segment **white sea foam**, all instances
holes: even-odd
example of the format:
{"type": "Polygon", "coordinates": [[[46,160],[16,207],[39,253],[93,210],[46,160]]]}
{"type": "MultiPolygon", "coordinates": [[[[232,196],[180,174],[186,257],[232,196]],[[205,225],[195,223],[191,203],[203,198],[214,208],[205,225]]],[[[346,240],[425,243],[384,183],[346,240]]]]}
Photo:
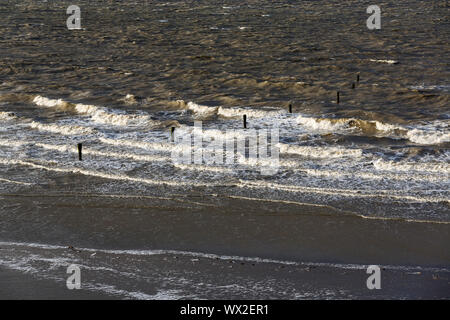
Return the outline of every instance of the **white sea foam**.
{"type": "Polygon", "coordinates": [[[235,172],[235,170],[231,168],[229,168],[222,166],[198,165],[200,164],[174,164],[175,167],[184,170],[206,171],[211,172],[215,172],[225,174],[230,174],[234,172],[235,172]]]}
{"type": "Polygon", "coordinates": [[[280,143],[278,145],[280,149],[280,153],[291,154],[295,154],[307,157],[318,158],[334,158],[349,157],[353,157],[357,158],[362,156],[362,149],[353,149],[338,147],[331,147],[301,146],[285,144],[280,143]]]}
{"type": "Polygon", "coordinates": [[[117,139],[103,138],[98,139],[104,143],[111,145],[118,146],[122,146],[142,149],[152,151],[171,152],[178,149],[181,150],[183,146],[168,143],[160,142],[150,142],[131,140],[117,139]]]}
{"type": "Polygon", "coordinates": [[[27,142],[15,139],[14,140],[10,139],[1,139],[0,142],[0,146],[8,147],[12,147],[17,148],[21,147],[24,145],[28,144],[27,142]]]}
{"type": "Polygon", "coordinates": [[[396,60],[388,59],[370,59],[371,62],[383,63],[390,64],[397,64],[400,63],[396,60]]]}
{"type": "Polygon", "coordinates": [[[372,128],[382,132],[388,133],[392,133],[396,130],[402,130],[406,131],[406,129],[399,126],[394,125],[377,121],[363,120],[355,118],[317,118],[310,116],[299,115],[296,119],[296,122],[306,127],[310,130],[321,132],[344,132],[354,128],[358,127],[362,130],[366,130],[372,128]]]}
{"type": "MultiPolygon", "coordinates": [[[[182,126],[177,129],[177,136],[181,137],[187,134],[195,135],[202,139],[208,143],[210,138],[215,139],[219,139],[225,142],[236,139],[243,140],[252,136],[257,137],[261,135],[262,131],[254,129],[232,129],[224,130],[208,128],[204,128],[199,126],[182,126]]],[[[262,129],[264,133],[277,134],[278,127],[273,127],[266,130],[262,129]]]]}
{"type": "Polygon", "coordinates": [[[2,178],[0,178],[0,181],[7,183],[23,185],[28,185],[26,186],[33,185],[33,183],[30,183],[18,181],[2,178]]]}
{"type": "Polygon", "coordinates": [[[261,118],[274,116],[286,113],[285,110],[270,108],[253,109],[249,108],[227,107],[214,107],[202,105],[192,102],[188,102],[186,106],[187,109],[192,111],[195,114],[202,117],[209,117],[213,115],[217,115],[224,118],[239,118],[246,114],[250,118],[261,118]]]}
{"type": "Polygon", "coordinates": [[[125,114],[122,112],[92,105],[76,104],[74,109],[80,114],[85,114],[91,116],[92,121],[102,124],[107,124],[119,126],[146,126],[150,128],[156,124],[149,115],[125,114]]]}
{"type": "Polygon", "coordinates": [[[402,126],[383,123],[375,121],[377,131],[383,131],[392,136],[399,132],[399,137],[404,137],[415,143],[425,145],[430,145],[444,143],[450,141],[450,131],[448,127],[448,123],[437,121],[432,122],[425,125],[419,125],[406,127],[402,126]]]}
{"type": "Polygon", "coordinates": [[[96,131],[92,128],[80,126],[73,125],[55,124],[46,124],[34,121],[29,124],[30,128],[53,133],[57,133],[65,135],[77,135],[94,134],[96,131]]]}
{"type": "Polygon", "coordinates": [[[413,142],[418,144],[429,145],[439,144],[441,143],[450,142],[450,131],[445,132],[441,131],[429,131],[417,129],[412,129],[407,132],[407,136],[409,140],[413,142]]]}
{"type": "MultiPolygon", "coordinates": [[[[34,275],[39,279],[45,279],[57,282],[63,282],[65,279],[57,273],[47,272],[50,270],[66,269],[68,265],[76,263],[83,270],[107,272],[116,273],[123,277],[136,278],[136,273],[123,272],[116,269],[84,264],[83,260],[72,257],[63,258],[63,257],[52,258],[46,257],[54,252],[41,251],[37,253],[28,250],[31,248],[37,248],[41,250],[67,250],[67,248],[56,246],[43,245],[35,244],[23,245],[11,243],[3,243],[5,246],[19,248],[19,253],[15,249],[13,255],[9,255],[5,252],[0,259],[0,266],[10,269],[15,270],[34,275]],[[44,268],[46,272],[41,272],[44,268]]],[[[121,289],[114,285],[95,282],[91,282],[85,279],[82,286],[82,290],[105,293],[112,296],[142,300],[180,299],[179,290],[160,290],[154,294],[148,294],[143,292],[132,290],[121,289]]]]}
{"type": "Polygon", "coordinates": [[[404,201],[418,202],[422,203],[435,202],[449,202],[448,198],[437,196],[418,196],[408,195],[407,193],[396,190],[370,190],[364,191],[360,190],[336,188],[327,188],[309,187],[294,185],[284,184],[262,181],[252,181],[240,180],[240,182],[237,186],[241,188],[250,188],[261,189],[268,188],[276,190],[282,190],[292,192],[296,192],[317,194],[321,194],[336,197],[365,198],[373,198],[398,199],[404,201]]]}
{"type": "Polygon", "coordinates": [[[414,90],[427,91],[437,91],[450,92],[450,85],[426,85],[422,84],[422,85],[411,86],[410,88],[414,90]]]}
{"type": "Polygon", "coordinates": [[[144,114],[127,114],[123,111],[110,109],[93,105],[88,105],[79,103],[77,104],[72,104],[61,99],[51,99],[38,95],[33,100],[34,103],[39,106],[48,107],[73,106],[76,112],[82,115],[87,115],[91,117],[91,120],[97,123],[119,126],[145,126],[150,128],[158,124],[153,120],[151,119],[150,115],[144,114]]]}
{"type": "Polygon", "coordinates": [[[359,127],[363,132],[366,130],[377,136],[383,136],[395,138],[405,138],[417,144],[430,145],[444,143],[450,141],[450,132],[448,122],[436,121],[425,125],[407,126],[409,127],[375,121],[356,119],[334,118],[317,118],[310,116],[299,115],[295,121],[309,130],[320,132],[344,133],[350,129],[354,129],[354,127],[359,127]],[[371,131],[376,130],[376,133],[371,131]]]}
{"type": "Polygon", "coordinates": [[[382,159],[378,159],[373,162],[374,167],[379,170],[395,171],[404,172],[416,171],[424,173],[428,172],[433,173],[438,173],[443,175],[443,178],[450,173],[450,164],[441,162],[408,162],[400,161],[402,162],[387,161],[382,159]]]}
{"type": "Polygon", "coordinates": [[[39,106],[46,107],[55,107],[63,105],[67,103],[63,100],[61,99],[52,99],[38,95],[33,100],[34,103],[39,106]]]}
{"type": "Polygon", "coordinates": [[[345,122],[341,121],[334,121],[333,123],[332,119],[320,119],[312,117],[306,117],[302,115],[299,115],[296,120],[298,124],[300,124],[307,128],[311,130],[322,132],[322,131],[331,132],[336,132],[341,130],[347,128],[347,126],[345,122]]]}
{"type": "Polygon", "coordinates": [[[250,118],[257,118],[272,117],[286,113],[286,110],[276,109],[272,109],[264,108],[260,109],[238,108],[231,108],[219,107],[218,111],[218,115],[227,118],[232,118],[241,117],[246,114],[250,118]]]}
{"type": "Polygon", "coordinates": [[[396,130],[405,130],[405,129],[399,126],[394,125],[380,122],[378,121],[374,121],[371,123],[375,123],[375,126],[378,131],[384,131],[388,132],[396,130]]]}
{"type": "Polygon", "coordinates": [[[362,179],[366,179],[370,181],[378,180],[387,180],[385,179],[408,182],[415,181],[427,181],[437,183],[442,181],[442,176],[435,174],[430,174],[430,172],[397,172],[387,172],[386,170],[382,170],[371,172],[354,169],[347,169],[337,168],[334,170],[322,169],[299,168],[298,171],[304,172],[311,176],[318,177],[332,178],[341,179],[349,178],[353,180],[362,179]]]}
{"type": "MultiPolygon", "coordinates": [[[[30,127],[30,128],[53,133],[57,133],[65,135],[75,135],[92,134],[96,132],[93,128],[86,127],[78,125],[73,125],[58,123],[43,123],[26,118],[20,118],[21,122],[30,127]]],[[[0,112],[0,120],[4,120],[8,121],[12,120],[16,120],[19,118],[12,112],[0,112]]],[[[44,100],[46,99],[40,97],[44,100]]],[[[49,103],[53,104],[54,102],[49,103]]]]}
{"type": "Polygon", "coordinates": [[[16,115],[12,112],[6,112],[0,111],[0,120],[4,121],[8,121],[12,120],[17,119],[16,115]]]}
{"type": "Polygon", "coordinates": [[[0,158],[0,163],[10,165],[20,165],[43,170],[66,173],[72,173],[101,178],[105,179],[129,182],[139,183],[153,185],[163,185],[177,187],[183,186],[184,187],[210,187],[219,185],[223,186],[223,183],[213,184],[215,183],[205,183],[188,181],[160,180],[135,177],[120,174],[116,174],[73,167],[59,167],[37,163],[25,160],[10,159],[0,158]]]}
{"type": "Polygon", "coordinates": [[[208,117],[213,115],[217,113],[218,107],[213,107],[201,105],[198,104],[193,102],[188,102],[186,106],[187,109],[193,112],[197,115],[204,117],[208,117]]]}
{"type": "Polygon", "coordinates": [[[95,291],[102,292],[115,296],[120,296],[130,298],[134,300],[176,300],[181,298],[173,293],[179,292],[174,290],[161,291],[153,295],[148,294],[138,291],[130,291],[122,289],[118,289],[116,286],[99,283],[87,283],[83,282],[83,288],[91,291],[95,291]]]}
{"type": "MultiPolygon", "coordinates": [[[[166,156],[154,155],[143,155],[125,152],[103,151],[98,151],[87,147],[83,147],[83,154],[96,156],[104,158],[111,158],[116,159],[120,158],[131,159],[138,161],[149,162],[159,161],[160,162],[170,162],[170,158],[166,156]]],[[[70,152],[73,153],[78,153],[76,146],[60,145],[52,145],[40,143],[36,143],[36,146],[44,148],[44,149],[58,151],[62,153],[70,152]]]]}

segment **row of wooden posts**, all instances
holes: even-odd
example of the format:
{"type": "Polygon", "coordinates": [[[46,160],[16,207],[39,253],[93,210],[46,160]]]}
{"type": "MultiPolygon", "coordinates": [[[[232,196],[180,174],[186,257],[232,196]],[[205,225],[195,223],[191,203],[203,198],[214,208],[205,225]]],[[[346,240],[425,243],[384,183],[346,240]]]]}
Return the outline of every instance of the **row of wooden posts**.
{"type": "MultiPolygon", "coordinates": [[[[78,143],[78,147],[79,161],[82,161],[82,143],[78,143]]],[[[244,114],[243,117],[243,126],[245,130],[247,127],[247,115],[244,114]]],[[[336,103],[339,104],[340,102],[340,93],[338,90],[336,93],[336,103]]],[[[172,142],[174,141],[174,137],[175,127],[171,127],[171,136],[172,142]]],[[[357,73],[356,82],[357,83],[359,83],[360,79],[360,75],[358,74],[357,73]]],[[[289,109],[289,113],[292,113],[292,104],[289,104],[288,111],[289,109]]],[[[355,89],[356,85],[354,81],[352,84],[352,89],[355,89]]]]}

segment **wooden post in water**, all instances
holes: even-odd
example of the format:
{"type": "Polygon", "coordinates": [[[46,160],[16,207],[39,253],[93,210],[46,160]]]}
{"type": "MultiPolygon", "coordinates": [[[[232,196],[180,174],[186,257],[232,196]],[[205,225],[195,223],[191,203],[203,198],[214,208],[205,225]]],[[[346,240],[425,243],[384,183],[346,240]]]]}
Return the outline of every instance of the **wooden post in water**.
{"type": "Polygon", "coordinates": [[[338,105],[340,102],[340,93],[341,92],[337,91],[337,98],[336,101],[338,105]]]}
{"type": "Polygon", "coordinates": [[[247,127],[247,115],[243,115],[243,124],[245,130],[247,127]]]}
{"type": "Polygon", "coordinates": [[[292,113],[292,104],[289,104],[289,113],[292,113]]]}
{"type": "Polygon", "coordinates": [[[355,89],[355,83],[353,81],[352,85],[352,89],[355,89]]]}
{"type": "Polygon", "coordinates": [[[171,127],[171,139],[173,143],[174,141],[174,135],[175,127],[171,127]]]}
{"type": "Polygon", "coordinates": [[[359,83],[360,79],[360,74],[357,74],[357,83],[359,83]]]}
{"type": "Polygon", "coordinates": [[[78,146],[79,161],[82,161],[82,143],[78,143],[77,147],[78,146]]]}

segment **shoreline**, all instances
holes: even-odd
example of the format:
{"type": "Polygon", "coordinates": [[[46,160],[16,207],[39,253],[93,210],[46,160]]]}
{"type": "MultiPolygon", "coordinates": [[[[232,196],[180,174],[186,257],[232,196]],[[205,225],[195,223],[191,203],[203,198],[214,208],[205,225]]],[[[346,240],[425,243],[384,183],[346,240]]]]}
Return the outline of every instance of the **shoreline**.
{"type": "MultiPolygon", "coordinates": [[[[63,279],[58,280],[38,278],[31,274],[0,266],[0,300],[119,300],[126,299],[149,300],[258,300],[263,299],[302,300],[329,299],[333,300],[410,299],[450,299],[448,288],[450,284],[450,274],[446,272],[411,272],[382,269],[381,274],[381,290],[368,290],[366,281],[369,276],[365,270],[343,269],[326,266],[284,266],[271,263],[245,263],[233,260],[223,261],[212,259],[194,259],[183,257],[172,257],[165,255],[151,261],[152,267],[163,268],[171,267],[171,272],[176,273],[180,270],[190,275],[194,270],[203,275],[194,275],[191,283],[218,282],[214,288],[208,287],[205,292],[194,286],[185,286],[184,291],[176,293],[176,290],[157,290],[151,285],[137,278],[116,284],[111,292],[109,285],[102,290],[83,289],[77,290],[67,290],[63,279]],[[233,282],[237,279],[241,279],[239,284],[233,282]],[[165,260],[170,260],[170,264],[165,264],[165,260]],[[270,283],[269,288],[264,285],[270,283]]],[[[61,275],[63,270],[47,272],[46,276],[61,275]]],[[[176,281],[183,282],[183,276],[176,281]]]]}
{"type": "Polygon", "coordinates": [[[3,300],[109,300],[115,298],[105,293],[95,292],[81,289],[79,290],[68,290],[63,282],[61,283],[46,279],[39,279],[32,275],[21,271],[7,268],[3,266],[0,266],[0,299],[3,300]]]}
{"type": "Polygon", "coordinates": [[[28,269],[32,274],[24,274],[19,271],[1,272],[0,281],[5,284],[0,292],[0,299],[141,299],[146,300],[213,299],[449,299],[448,292],[450,273],[448,266],[449,254],[446,245],[449,235],[447,225],[364,219],[353,216],[327,215],[327,208],[268,203],[263,207],[255,207],[252,201],[241,199],[223,199],[217,204],[217,198],[199,199],[181,207],[179,202],[169,199],[127,199],[105,198],[85,199],[81,204],[79,198],[59,197],[57,204],[50,198],[4,197],[3,204],[21,212],[20,217],[6,210],[0,210],[2,229],[0,271],[9,266],[28,269]],[[70,264],[80,265],[82,272],[82,280],[91,291],[70,291],[65,288],[66,270],[70,264]],[[366,281],[369,276],[364,266],[379,265],[382,269],[382,290],[367,290],[366,281]]]}

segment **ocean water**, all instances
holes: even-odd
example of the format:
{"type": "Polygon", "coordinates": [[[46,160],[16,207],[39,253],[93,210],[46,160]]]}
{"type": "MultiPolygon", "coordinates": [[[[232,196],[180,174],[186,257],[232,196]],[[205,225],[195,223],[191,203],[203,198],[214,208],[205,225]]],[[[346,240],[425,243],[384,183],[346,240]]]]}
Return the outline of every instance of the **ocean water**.
{"type": "MultiPolygon", "coordinates": [[[[0,4],[1,43],[0,57],[0,207],[4,223],[0,240],[29,250],[28,255],[46,255],[30,244],[40,243],[53,250],[75,243],[86,248],[141,250],[172,250],[175,242],[155,242],[151,235],[132,240],[112,236],[136,214],[143,217],[146,210],[171,207],[178,212],[208,208],[214,212],[238,211],[243,200],[253,204],[247,207],[258,225],[258,211],[279,212],[267,204],[289,209],[289,214],[301,214],[306,206],[313,214],[374,221],[389,229],[398,223],[418,225],[435,239],[449,240],[450,209],[450,89],[448,3],[444,1],[385,1],[382,5],[382,30],[370,31],[366,26],[368,1],[138,1],[80,1],[82,30],[66,30],[68,1],[7,1],[0,4]],[[171,140],[171,127],[182,135],[193,132],[194,121],[202,121],[202,137],[225,137],[226,130],[241,129],[245,113],[249,129],[279,129],[279,169],[275,175],[262,175],[258,161],[219,165],[206,163],[174,164],[171,153],[183,146],[171,140]],[[118,223],[97,229],[92,239],[81,231],[83,224],[56,215],[63,207],[70,212],[85,195],[123,199],[123,210],[130,216],[110,217],[106,214],[115,200],[105,201],[97,219],[118,223]],[[83,161],[78,161],[77,143],[83,143],[83,161]],[[336,102],[336,91],[340,92],[340,103],[336,102]]],[[[345,264],[364,264],[370,260],[364,254],[344,255],[298,255],[285,251],[281,257],[265,252],[271,258],[345,264]]],[[[397,260],[393,258],[403,248],[397,247],[381,261],[405,266],[436,265],[448,271],[450,256],[440,251],[429,262],[424,258],[397,260]]],[[[206,252],[209,248],[195,244],[187,230],[187,241],[175,249],[206,252]]],[[[80,221],[96,220],[96,206],[80,204],[87,214],[80,221]]],[[[233,249],[217,246],[207,253],[233,253],[233,249]]],[[[128,298],[156,298],[157,294],[135,296],[125,293],[128,298]]],[[[1,265],[15,266],[8,254],[1,265]]],[[[292,299],[302,294],[274,295],[292,299]]],[[[176,291],[170,291],[165,298],[176,298],[176,291]]],[[[16,262],[30,260],[20,253],[16,262]]],[[[340,293],[334,297],[350,297],[340,293]]],[[[324,298],[326,294],[311,295],[324,298]]]]}

